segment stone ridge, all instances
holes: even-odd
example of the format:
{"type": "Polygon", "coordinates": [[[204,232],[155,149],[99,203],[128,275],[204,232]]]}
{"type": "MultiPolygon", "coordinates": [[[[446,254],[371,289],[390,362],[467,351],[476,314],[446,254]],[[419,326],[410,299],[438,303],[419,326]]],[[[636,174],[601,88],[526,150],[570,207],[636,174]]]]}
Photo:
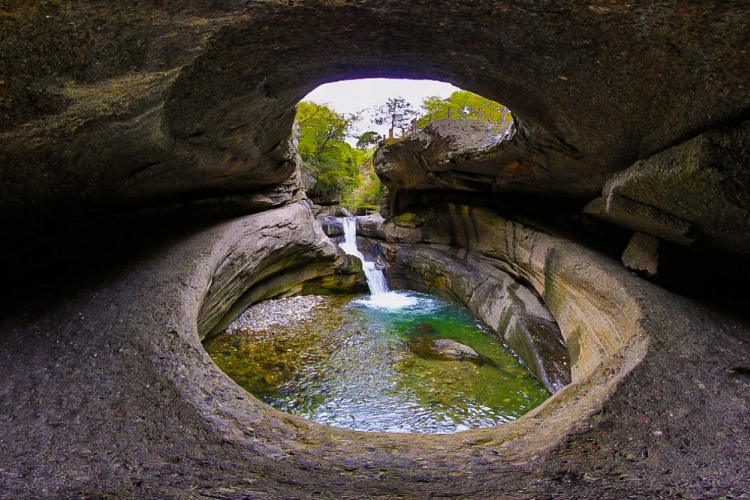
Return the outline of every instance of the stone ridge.
{"type": "Polygon", "coordinates": [[[321,291],[340,292],[362,288],[364,278],[359,261],[346,256],[326,237],[318,223],[311,219],[309,209],[306,204],[298,203],[282,210],[262,212],[253,218],[248,226],[230,246],[217,249],[226,255],[213,272],[210,286],[205,295],[199,316],[198,329],[201,339],[221,331],[250,305],[262,299],[313,291],[312,281],[322,280],[316,287],[321,291]]]}
{"type": "Polygon", "coordinates": [[[750,172],[747,167],[750,162],[750,120],[736,126],[722,127],[702,134],[692,139],[637,163],[616,175],[605,184],[602,198],[595,200],[585,208],[586,212],[627,227],[652,234],[666,240],[686,245],[700,244],[747,255],[750,251],[750,172]]]}

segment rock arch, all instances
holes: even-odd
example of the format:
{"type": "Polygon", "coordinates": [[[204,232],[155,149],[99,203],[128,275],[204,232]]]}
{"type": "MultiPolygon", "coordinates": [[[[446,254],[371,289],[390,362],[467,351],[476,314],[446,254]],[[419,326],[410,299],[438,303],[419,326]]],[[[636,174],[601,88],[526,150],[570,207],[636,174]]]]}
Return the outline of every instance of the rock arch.
{"type": "MultiPolygon", "coordinates": [[[[744,2],[582,2],[343,0],[231,2],[174,1],[145,3],[143,8],[89,1],[13,5],[0,11],[0,76],[1,111],[0,202],[4,271],[22,271],[6,288],[0,318],[2,432],[0,436],[0,480],[5,491],[18,496],[81,495],[179,496],[193,488],[210,495],[325,495],[340,488],[351,496],[446,494],[481,497],[509,491],[520,496],[691,495],[745,493],[747,483],[747,325],[707,310],[638,279],[608,259],[515,222],[497,222],[485,233],[508,245],[488,248],[485,241],[467,242],[484,257],[500,260],[531,283],[566,323],[580,362],[579,380],[528,419],[506,429],[435,438],[366,437],[311,425],[254,404],[212,364],[200,347],[201,307],[212,308],[211,294],[234,270],[253,287],[259,275],[225,264],[241,241],[291,233],[306,236],[284,248],[291,267],[279,266],[281,280],[263,282],[259,295],[278,285],[299,266],[315,275],[315,260],[336,261],[336,255],[314,233],[293,174],[292,106],[311,89],[326,81],[365,76],[429,77],[448,81],[508,104],[519,119],[518,152],[533,174],[518,180],[513,191],[589,201],[613,174],[659,151],[684,158],[673,146],[710,129],[720,137],[696,141],[710,152],[727,143],[718,125],[738,131],[750,108],[747,75],[750,7],[744,2]],[[590,352],[585,345],[607,340],[590,352]],[[232,215],[255,214],[220,223],[232,215]]],[[[731,186],[732,199],[742,200],[748,183],[720,182],[731,186]]],[[[451,215],[461,224],[479,224],[462,208],[451,215]]],[[[489,189],[482,199],[502,197],[489,189]]]]}
{"type": "Polygon", "coordinates": [[[11,9],[6,21],[4,73],[20,75],[4,82],[3,163],[12,166],[0,197],[10,234],[33,232],[34,227],[149,206],[262,191],[283,182],[292,171],[293,157],[287,147],[293,105],[311,89],[327,81],[368,76],[428,77],[447,81],[507,104],[521,122],[520,146],[534,174],[515,188],[592,198],[615,171],[723,120],[740,117],[750,108],[745,79],[747,7],[732,2],[706,7],[668,3],[615,5],[608,1],[585,5],[576,1],[539,5],[516,2],[346,2],[335,1],[204,4],[185,0],[136,12],[120,5],[107,8],[91,3],[11,9]],[[33,200],[19,193],[34,192],[33,200]]]}

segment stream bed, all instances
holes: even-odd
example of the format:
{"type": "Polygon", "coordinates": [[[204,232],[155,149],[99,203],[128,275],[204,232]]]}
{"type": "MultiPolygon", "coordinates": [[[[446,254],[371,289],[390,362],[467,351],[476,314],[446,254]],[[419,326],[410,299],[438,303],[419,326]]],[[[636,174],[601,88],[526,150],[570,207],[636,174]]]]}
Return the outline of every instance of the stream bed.
{"type": "Polygon", "coordinates": [[[274,309],[271,300],[253,307],[224,333],[206,342],[205,347],[218,366],[242,387],[272,407],[322,424],[353,430],[380,432],[448,433],[503,424],[521,416],[544,401],[549,395],[545,388],[497,338],[466,309],[430,296],[413,292],[391,292],[395,301],[373,301],[366,295],[303,298],[305,307],[297,303],[274,309]],[[438,339],[449,339],[471,348],[480,358],[459,360],[435,359],[419,347],[438,339]],[[253,308],[267,307],[253,318],[253,308]]]}

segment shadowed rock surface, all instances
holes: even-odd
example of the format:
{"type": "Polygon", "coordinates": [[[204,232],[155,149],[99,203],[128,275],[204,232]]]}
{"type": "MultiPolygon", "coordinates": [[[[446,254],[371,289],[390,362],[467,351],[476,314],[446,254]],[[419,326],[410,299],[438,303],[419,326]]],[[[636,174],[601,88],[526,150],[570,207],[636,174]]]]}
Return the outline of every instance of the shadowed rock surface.
{"type": "Polygon", "coordinates": [[[105,2],[12,2],[0,7],[0,209],[3,299],[0,303],[0,494],[6,497],[269,498],[442,496],[523,498],[738,497],[749,493],[750,331],[747,321],[725,310],[734,301],[746,316],[747,222],[747,121],[750,116],[750,6],[745,2],[579,2],[357,0],[227,1],[105,2]],[[382,228],[402,246],[438,245],[447,253],[505,272],[535,293],[559,327],[570,357],[571,382],[528,416],[501,427],[442,436],[399,436],[338,431],[273,411],[236,386],[210,361],[199,340],[240,313],[241,306],[269,296],[356,286],[357,267],[322,238],[304,201],[292,124],[295,103],[320,83],[364,76],[441,79],[508,105],[516,121],[513,138],[495,151],[473,148],[473,155],[421,166],[413,182],[390,185],[389,221],[382,228]],[[659,239],[659,274],[685,279],[711,307],[672,294],[623,268],[617,230],[596,224],[580,210],[593,201],[586,212],[659,239]],[[693,272],[716,262],[730,265],[710,287],[701,287],[693,272]]]}
{"type": "Polygon", "coordinates": [[[585,208],[587,212],[630,228],[649,233],[664,239],[688,245],[699,244],[745,254],[750,253],[750,219],[747,215],[750,210],[750,168],[750,121],[735,127],[723,127],[703,134],[691,140],[639,162],[619,173],[605,184],[602,198],[595,200],[585,208]]]}

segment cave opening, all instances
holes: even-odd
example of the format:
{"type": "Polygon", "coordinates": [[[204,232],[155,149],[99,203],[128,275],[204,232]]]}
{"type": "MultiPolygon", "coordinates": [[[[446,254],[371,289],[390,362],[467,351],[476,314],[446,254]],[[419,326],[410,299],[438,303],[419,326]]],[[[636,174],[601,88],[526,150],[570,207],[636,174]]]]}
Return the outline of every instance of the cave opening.
{"type": "MultiPolygon", "coordinates": [[[[747,295],[724,297],[731,288],[744,288],[750,239],[747,230],[748,6],[742,2],[533,2],[377,1],[149,2],[138,7],[84,0],[77,2],[12,2],[3,12],[2,102],[2,247],[3,265],[24,276],[5,284],[2,316],[2,484],[8,495],[183,497],[191,493],[217,497],[390,496],[521,497],[742,496],[749,483],[747,462],[747,325],[721,315],[729,297],[747,311],[747,295]],[[200,345],[242,293],[254,301],[295,290],[300,279],[341,287],[349,278],[345,262],[319,236],[294,181],[295,160],[287,146],[296,103],[320,81],[363,74],[441,78],[506,102],[518,116],[517,158],[411,177],[385,172],[401,192],[389,201],[392,236],[400,281],[421,280],[451,292],[488,291],[483,278],[508,270],[544,301],[568,340],[573,381],[525,417],[499,427],[441,436],[398,436],[351,432],[314,424],[259,404],[217,369],[200,345]],[[543,205],[548,218],[531,220],[513,209],[499,214],[495,204],[511,195],[527,202],[566,197],[622,225],[626,242],[636,230],[672,242],[660,246],[660,273],[683,279],[714,300],[706,310],[633,274],[616,258],[608,258],[564,234],[555,206],[543,205]],[[738,256],[721,276],[692,277],[733,252],[738,256]],[[691,248],[712,250],[680,257],[685,239],[691,248]],[[472,266],[479,271],[447,274],[451,266],[472,266]],[[58,269],[73,258],[80,263],[61,276],[58,269]],[[413,247],[434,244],[429,260],[413,247]],[[68,225],[99,220],[71,234],[68,225]],[[173,208],[174,217],[154,217],[173,208]]],[[[572,222],[590,223],[579,207],[572,222]]],[[[610,233],[601,232],[596,243],[609,245],[610,233]]]]}
{"type": "MultiPolygon", "coordinates": [[[[513,118],[509,109],[498,102],[442,81],[392,78],[365,78],[325,83],[307,94],[297,105],[295,124],[299,129],[298,150],[302,159],[301,170],[302,183],[308,197],[316,205],[326,207],[329,214],[355,213],[361,215],[379,212],[385,194],[378,170],[377,152],[382,147],[405,141],[429,142],[431,135],[439,138],[460,131],[463,140],[498,144],[513,136],[513,118]]],[[[466,179],[467,186],[472,179],[466,179]]]]}

